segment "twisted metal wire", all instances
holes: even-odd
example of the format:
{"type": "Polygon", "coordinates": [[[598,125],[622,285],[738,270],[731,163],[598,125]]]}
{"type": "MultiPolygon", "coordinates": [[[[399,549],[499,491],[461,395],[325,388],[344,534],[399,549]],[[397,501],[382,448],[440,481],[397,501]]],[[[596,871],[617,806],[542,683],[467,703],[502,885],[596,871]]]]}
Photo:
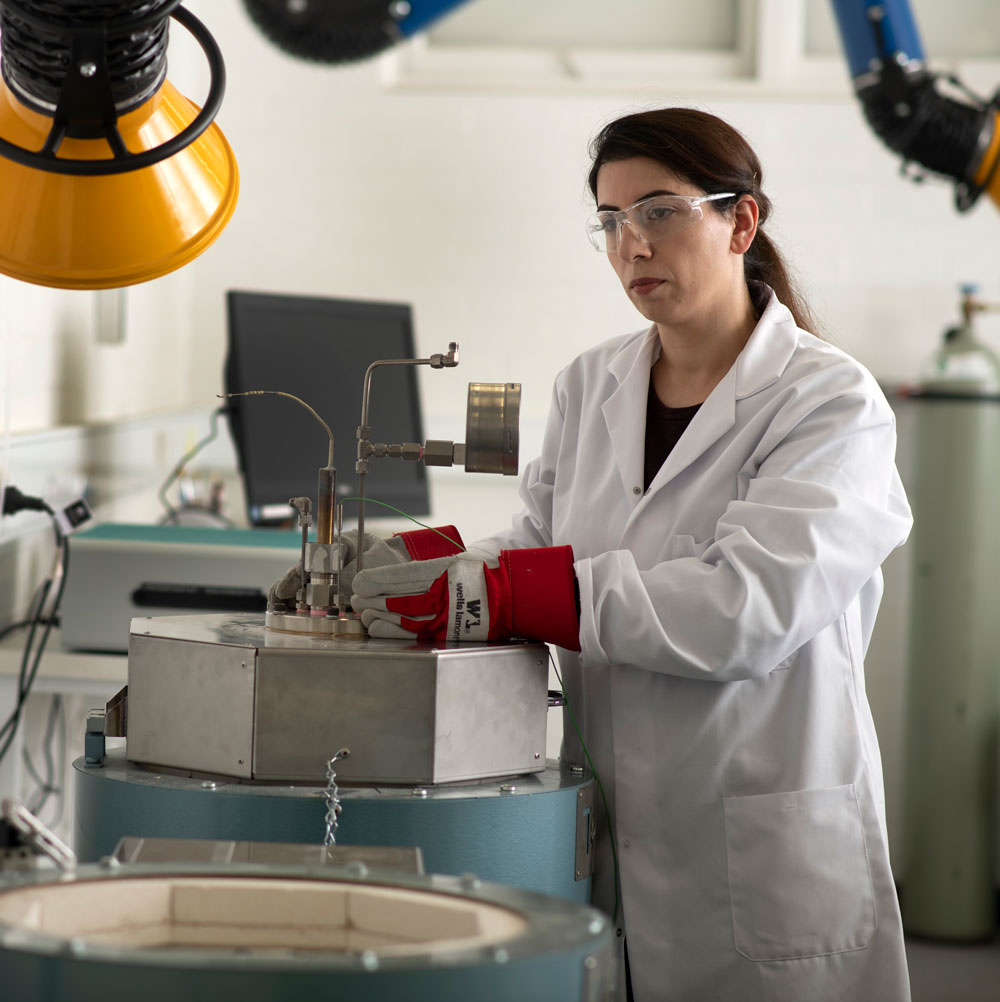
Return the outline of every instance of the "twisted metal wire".
{"type": "Polygon", "coordinates": [[[339,816],[343,810],[336,781],[336,772],[334,767],[337,760],[349,758],[352,752],[347,748],[340,748],[327,763],[327,785],[325,796],[327,807],[325,817],[325,832],[323,845],[327,847],[335,845],[336,833],[339,816]]]}

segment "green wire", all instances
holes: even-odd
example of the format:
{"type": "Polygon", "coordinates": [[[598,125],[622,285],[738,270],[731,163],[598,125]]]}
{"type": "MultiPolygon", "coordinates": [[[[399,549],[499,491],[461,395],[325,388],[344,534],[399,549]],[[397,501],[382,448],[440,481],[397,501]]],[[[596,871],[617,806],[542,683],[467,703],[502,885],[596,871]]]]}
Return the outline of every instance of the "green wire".
{"type": "Polygon", "coordinates": [[[427,525],[408,513],[390,504],[371,498],[348,497],[341,500],[344,502],[351,501],[360,501],[364,500],[367,503],[373,503],[389,509],[401,515],[419,525],[441,536],[453,545],[463,552],[465,552],[465,547],[436,528],[427,525]]]}
{"type": "Polygon", "coordinates": [[[615,894],[612,921],[616,923],[619,907],[619,866],[614,826],[605,791],[599,774],[592,760],[567,694],[566,689],[556,664],[549,649],[548,658],[559,684],[562,689],[565,705],[580,741],[588,764],[594,775],[602,800],[608,821],[609,833],[614,865],[614,874],[615,894]]]}

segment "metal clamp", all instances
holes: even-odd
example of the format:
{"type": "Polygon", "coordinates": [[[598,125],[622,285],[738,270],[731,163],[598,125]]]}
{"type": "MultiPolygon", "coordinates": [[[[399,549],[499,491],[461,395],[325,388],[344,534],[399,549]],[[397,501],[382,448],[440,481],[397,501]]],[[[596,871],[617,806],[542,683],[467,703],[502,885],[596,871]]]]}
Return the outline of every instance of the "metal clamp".
{"type": "Polygon", "coordinates": [[[592,781],[579,788],[577,798],[576,846],[575,859],[575,880],[579,881],[592,877],[594,870],[594,844],[596,837],[596,819],[594,809],[594,785],[592,781]]]}

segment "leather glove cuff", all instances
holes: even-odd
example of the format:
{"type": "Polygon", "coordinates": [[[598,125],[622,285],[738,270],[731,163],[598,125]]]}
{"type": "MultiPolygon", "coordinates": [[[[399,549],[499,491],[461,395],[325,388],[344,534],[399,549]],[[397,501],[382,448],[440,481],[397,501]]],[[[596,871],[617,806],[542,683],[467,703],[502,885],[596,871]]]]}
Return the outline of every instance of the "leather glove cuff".
{"type": "Polygon", "coordinates": [[[457,554],[464,551],[465,547],[457,528],[453,524],[436,528],[421,529],[395,534],[403,542],[412,560],[425,560],[457,554]]]}
{"type": "Polygon", "coordinates": [[[548,642],[569,650],[580,651],[580,628],[577,584],[572,547],[568,546],[501,550],[498,558],[508,577],[511,597],[511,626],[514,635],[548,642]]]}

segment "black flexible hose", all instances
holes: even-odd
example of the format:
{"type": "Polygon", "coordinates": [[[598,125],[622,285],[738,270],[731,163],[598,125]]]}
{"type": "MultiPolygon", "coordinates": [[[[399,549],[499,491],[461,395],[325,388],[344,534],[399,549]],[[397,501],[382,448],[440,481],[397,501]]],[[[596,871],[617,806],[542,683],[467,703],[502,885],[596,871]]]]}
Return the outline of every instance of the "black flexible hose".
{"type": "Polygon", "coordinates": [[[938,92],[935,80],[930,74],[924,73],[911,81],[904,100],[898,100],[877,82],[857,92],[866,118],[872,128],[890,149],[933,172],[966,182],[975,171],[980,155],[980,137],[987,120],[987,110],[957,101],[938,92]]]}
{"type": "MultiPolygon", "coordinates": [[[[136,0],[132,0],[122,18],[106,26],[107,38],[117,38],[138,32],[168,16],[177,20],[199,44],[208,62],[211,79],[209,93],[196,117],[178,134],[156,146],[138,153],[128,153],[117,129],[117,116],[121,109],[96,107],[98,115],[96,121],[86,108],[79,135],[89,138],[105,137],[115,156],[108,159],[73,159],[56,156],[61,143],[76,123],[71,114],[65,121],[54,120],[50,133],[41,151],[30,150],[0,138],[0,156],[31,168],[77,176],[101,176],[141,169],[172,157],[193,142],[209,128],[222,103],[226,78],[221,52],[207,28],[177,0],[158,0],[154,9],[145,12],[137,8],[136,0]]],[[[35,27],[45,29],[46,22],[31,8],[25,5],[30,0],[0,0],[0,12],[16,11],[18,16],[35,27]]]]}
{"type": "Polygon", "coordinates": [[[366,58],[387,48],[401,38],[393,11],[400,10],[389,0],[340,0],[336,3],[280,0],[244,0],[244,5],[251,19],[268,39],[286,52],[296,57],[328,63],[337,63],[366,58]]]}
{"type": "Polygon", "coordinates": [[[108,30],[105,51],[112,93],[117,113],[121,115],[143,103],[159,86],[165,76],[169,25],[168,0],[20,0],[20,2],[0,4],[0,31],[4,40],[0,68],[9,87],[37,111],[48,114],[57,105],[70,62],[71,42],[74,30],[89,28],[108,30]],[[161,14],[159,19],[123,34],[115,31],[115,25],[153,16],[161,14]]]}

